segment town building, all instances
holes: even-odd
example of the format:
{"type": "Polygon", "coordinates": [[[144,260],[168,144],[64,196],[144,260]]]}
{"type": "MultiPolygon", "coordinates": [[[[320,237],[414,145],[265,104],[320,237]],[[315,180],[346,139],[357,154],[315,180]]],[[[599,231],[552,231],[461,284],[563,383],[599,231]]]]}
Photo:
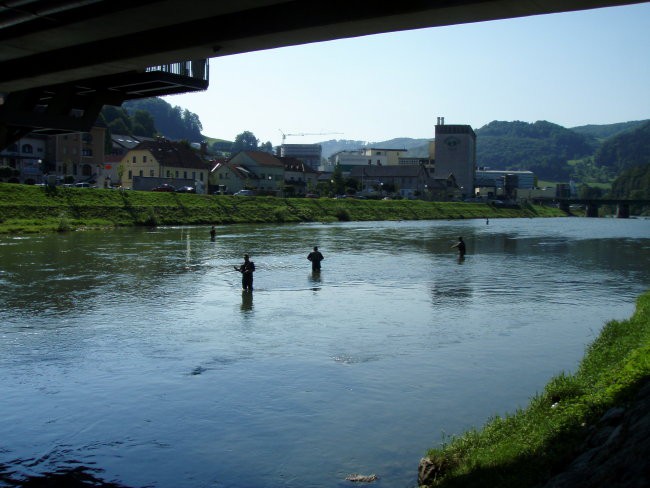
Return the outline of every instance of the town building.
{"type": "Polygon", "coordinates": [[[212,169],[210,176],[210,186],[226,193],[234,193],[242,189],[254,190],[258,193],[280,195],[283,189],[285,181],[285,166],[282,160],[269,153],[261,151],[241,151],[226,161],[217,163],[212,169]]]}
{"type": "Polygon", "coordinates": [[[124,167],[120,164],[125,155],[129,150],[134,149],[137,145],[146,140],[151,141],[156,140],[153,138],[146,138],[138,136],[134,136],[121,134],[111,134],[111,146],[110,151],[105,154],[101,170],[98,178],[97,185],[107,188],[114,186],[122,185],[121,179],[124,172],[124,167]]]}
{"type": "Polygon", "coordinates": [[[389,194],[397,194],[404,198],[413,199],[418,198],[427,200],[446,201],[459,199],[461,194],[454,175],[450,174],[446,176],[434,177],[424,165],[404,165],[400,166],[358,166],[352,169],[349,176],[359,181],[361,188],[361,194],[371,195],[376,194],[384,195],[389,194]]]}
{"type": "Polygon", "coordinates": [[[377,148],[368,147],[361,149],[361,154],[367,158],[368,165],[384,165],[395,166],[399,165],[399,158],[407,152],[406,148],[399,149],[377,148]]]}
{"type": "Polygon", "coordinates": [[[244,167],[224,159],[216,159],[209,175],[209,186],[212,194],[233,194],[241,190],[257,188],[259,177],[244,167]]]}
{"type": "Polygon", "coordinates": [[[124,187],[136,190],[148,190],[165,183],[169,184],[175,187],[186,186],[191,186],[195,188],[197,193],[207,193],[210,164],[201,157],[199,153],[183,143],[173,142],[161,137],[151,141],[143,141],[125,154],[120,162],[122,169],[121,183],[124,187]]]}
{"type": "Polygon", "coordinates": [[[299,160],[314,170],[318,170],[321,164],[322,154],[322,146],[319,144],[282,144],[279,149],[279,157],[284,158],[294,158],[299,160]]]}
{"type": "Polygon", "coordinates": [[[338,164],[345,175],[348,175],[353,168],[361,166],[398,166],[402,157],[407,151],[405,148],[397,149],[375,148],[369,147],[351,151],[340,151],[331,155],[328,159],[328,165],[325,169],[330,173],[338,164]]]}
{"type": "Polygon", "coordinates": [[[0,152],[0,166],[5,168],[0,176],[0,181],[19,183],[23,183],[34,184],[43,182],[43,164],[46,156],[47,136],[36,134],[28,134],[17,141],[11,144],[5,149],[0,152]]]}
{"type": "Polygon", "coordinates": [[[435,127],[435,167],[434,176],[443,177],[453,174],[461,191],[462,198],[473,197],[475,184],[476,154],[476,134],[469,125],[445,125],[443,117],[438,117],[438,122],[435,127]]]}
{"type": "Polygon", "coordinates": [[[66,178],[76,182],[83,182],[96,183],[99,179],[104,163],[106,128],[99,126],[93,126],[89,132],[73,132],[54,135],[49,137],[46,159],[46,168],[50,174],[54,173],[60,178],[66,178]]]}
{"type": "Polygon", "coordinates": [[[526,170],[498,170],[478,169],[475,173],[476,186],[493,186],[497,188],[504,188],[506,181],[506,176],[510,175],[509,181],[512,181],[517,189],[531,189],[535,187],[536,176],[533,172],[526,170]]]}
{"type": "Polygon", "coordinates": [[[280,159],[284,165],[284,175],[285,193],[289,196],[289,194],[296,196],[303,196],[314,191],[318,182],[318,172],[298,159],[292,158],[287,158],[281,157],[280,159]]]}

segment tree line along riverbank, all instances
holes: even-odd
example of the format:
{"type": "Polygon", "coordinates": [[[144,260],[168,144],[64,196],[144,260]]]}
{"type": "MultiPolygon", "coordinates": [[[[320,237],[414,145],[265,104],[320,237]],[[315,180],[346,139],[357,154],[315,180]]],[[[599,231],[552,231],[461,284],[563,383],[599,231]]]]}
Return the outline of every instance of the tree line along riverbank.
{"type": "Polygon", "coordinates": [[[542,392],[534,397],[526,408],[504,416],[496,416],[482,427],[445,440],[440,448],[431,449],[420,463],[418,480],[421,487],[569,488],[633,488],[650,485],[650,343],[650,291],[638,297],[635,312],[629,320],[608,322],[590,346],[574,374],[561,374],[551,379],[542,392]]]}
{"type": "Polygon", "coordinates": [[[447,202],[430,202],[415,200],[371,200],[318,198],[243,197],[76,188],[34,186],[0,183],[0,233],[27,233],[124,226],[191,225],[219,225],[239,223],[272,223],[395,220],[416,220],[535,217],[557,217],[567,215],[557,208],[530,205],[508,208],[479,203],[447,202]]]}

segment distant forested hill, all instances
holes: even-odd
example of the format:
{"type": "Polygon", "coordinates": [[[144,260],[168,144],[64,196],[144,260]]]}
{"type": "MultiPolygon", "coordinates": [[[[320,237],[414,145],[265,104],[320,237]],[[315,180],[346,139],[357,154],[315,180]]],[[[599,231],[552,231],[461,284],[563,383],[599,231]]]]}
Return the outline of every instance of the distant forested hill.
{"type": "Polygon", "coordinates": [[[644,120],[640,121],[633,121],[602,125],[589,125],[574,127],[570,130],[584,135],[591,136],[601,141],[619,134],[639,128],[650,120],[644,120]]]}
{"type": "Polygon", "coordinates": [[[612,197],[617,198],[650,199],[650,164],[646,164],[642,166],[636,166],[628,169],[621,172],[612,185],[610,193],[612,197]]]}
{"type": "Polygon", "coordinates": [[[518,121],[510,122],[494,121],[476,131],[477,137],[477,165],[501,169],[525,169],[533,171],[542,179],[563,180],[569,178],[570,168],[567,164],[568,161],[587,157],[592,155],[599,144],[594,137],[577,133],[558,125],[545,121],[530,123],[518,121]]]}
{"type": "Polygon", "coordinates": [[[203,128],[198,115],[191,112],[178,106],[173,106],[161,98],[148,98],[146,99],[134,100],[125,102],[122,107],[130,114],[134,114],[136,111],[141,110],[148,112],[153,118],[157,131],[166,138],[173,140],[179,140],[184,139],[190,142],[200,142],[204,139],[201,133],[203,128]]]}
{"type": "Polygon", "coordinates": [[[594,160],[597,165],[607,167],[618,173],[629,168],[650,164],[650,120],[635,129],[621,133],[606,140],[596,152],[594,160]]]}

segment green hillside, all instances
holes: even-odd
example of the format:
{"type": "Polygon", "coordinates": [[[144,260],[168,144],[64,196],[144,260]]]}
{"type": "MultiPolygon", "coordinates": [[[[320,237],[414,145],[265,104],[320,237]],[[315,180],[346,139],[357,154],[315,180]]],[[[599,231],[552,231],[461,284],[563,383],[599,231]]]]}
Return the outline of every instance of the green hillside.
{"type": "Polygon", "coordinates": [[[602,125],[589,125],[574,127],[570,129],[573,131],[588,136],[590,136],[601,141],[618,135],[624,132],[636,129],[648,122],[650,122],[650,120],[643,120],[641,121],[633,121],[610,124],[602,125]]]}
{"type": "Polygon", "coordinates": [[[544,121],[529,123],[519,121],[511,122],[494,121],[477,130],[477,165],[501,169],[526,169],[535,172],[539,178],[551,180],[567,180],[570,176],[570,167],[566,164],[570,160],[574,160],[591,156],[599,145],[593,137],[576,133],[559,125],[544,121]]]}
{"type": "Polygon", "coordinates": [[[604,141],[595,154],[594,160],[597,165],[609,168],[616,174],[629,168],[650,164],[650,120],[635,129],[623,132],[604,141]]]}

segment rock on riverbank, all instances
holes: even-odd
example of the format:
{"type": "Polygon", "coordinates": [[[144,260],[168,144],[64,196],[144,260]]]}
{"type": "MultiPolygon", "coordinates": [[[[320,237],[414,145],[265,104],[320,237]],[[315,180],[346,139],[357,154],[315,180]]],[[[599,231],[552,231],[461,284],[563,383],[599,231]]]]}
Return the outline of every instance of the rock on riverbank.
{"type": "Polygon", "coordinates": [[[591,430],[582,448],[581,454],[572,461],[562,473],[558,474],[545,484],[542,488],[650,488],[650,377],[644,383],[633,402],[625,407],[618,407],[610,409],[591,430]]]}

